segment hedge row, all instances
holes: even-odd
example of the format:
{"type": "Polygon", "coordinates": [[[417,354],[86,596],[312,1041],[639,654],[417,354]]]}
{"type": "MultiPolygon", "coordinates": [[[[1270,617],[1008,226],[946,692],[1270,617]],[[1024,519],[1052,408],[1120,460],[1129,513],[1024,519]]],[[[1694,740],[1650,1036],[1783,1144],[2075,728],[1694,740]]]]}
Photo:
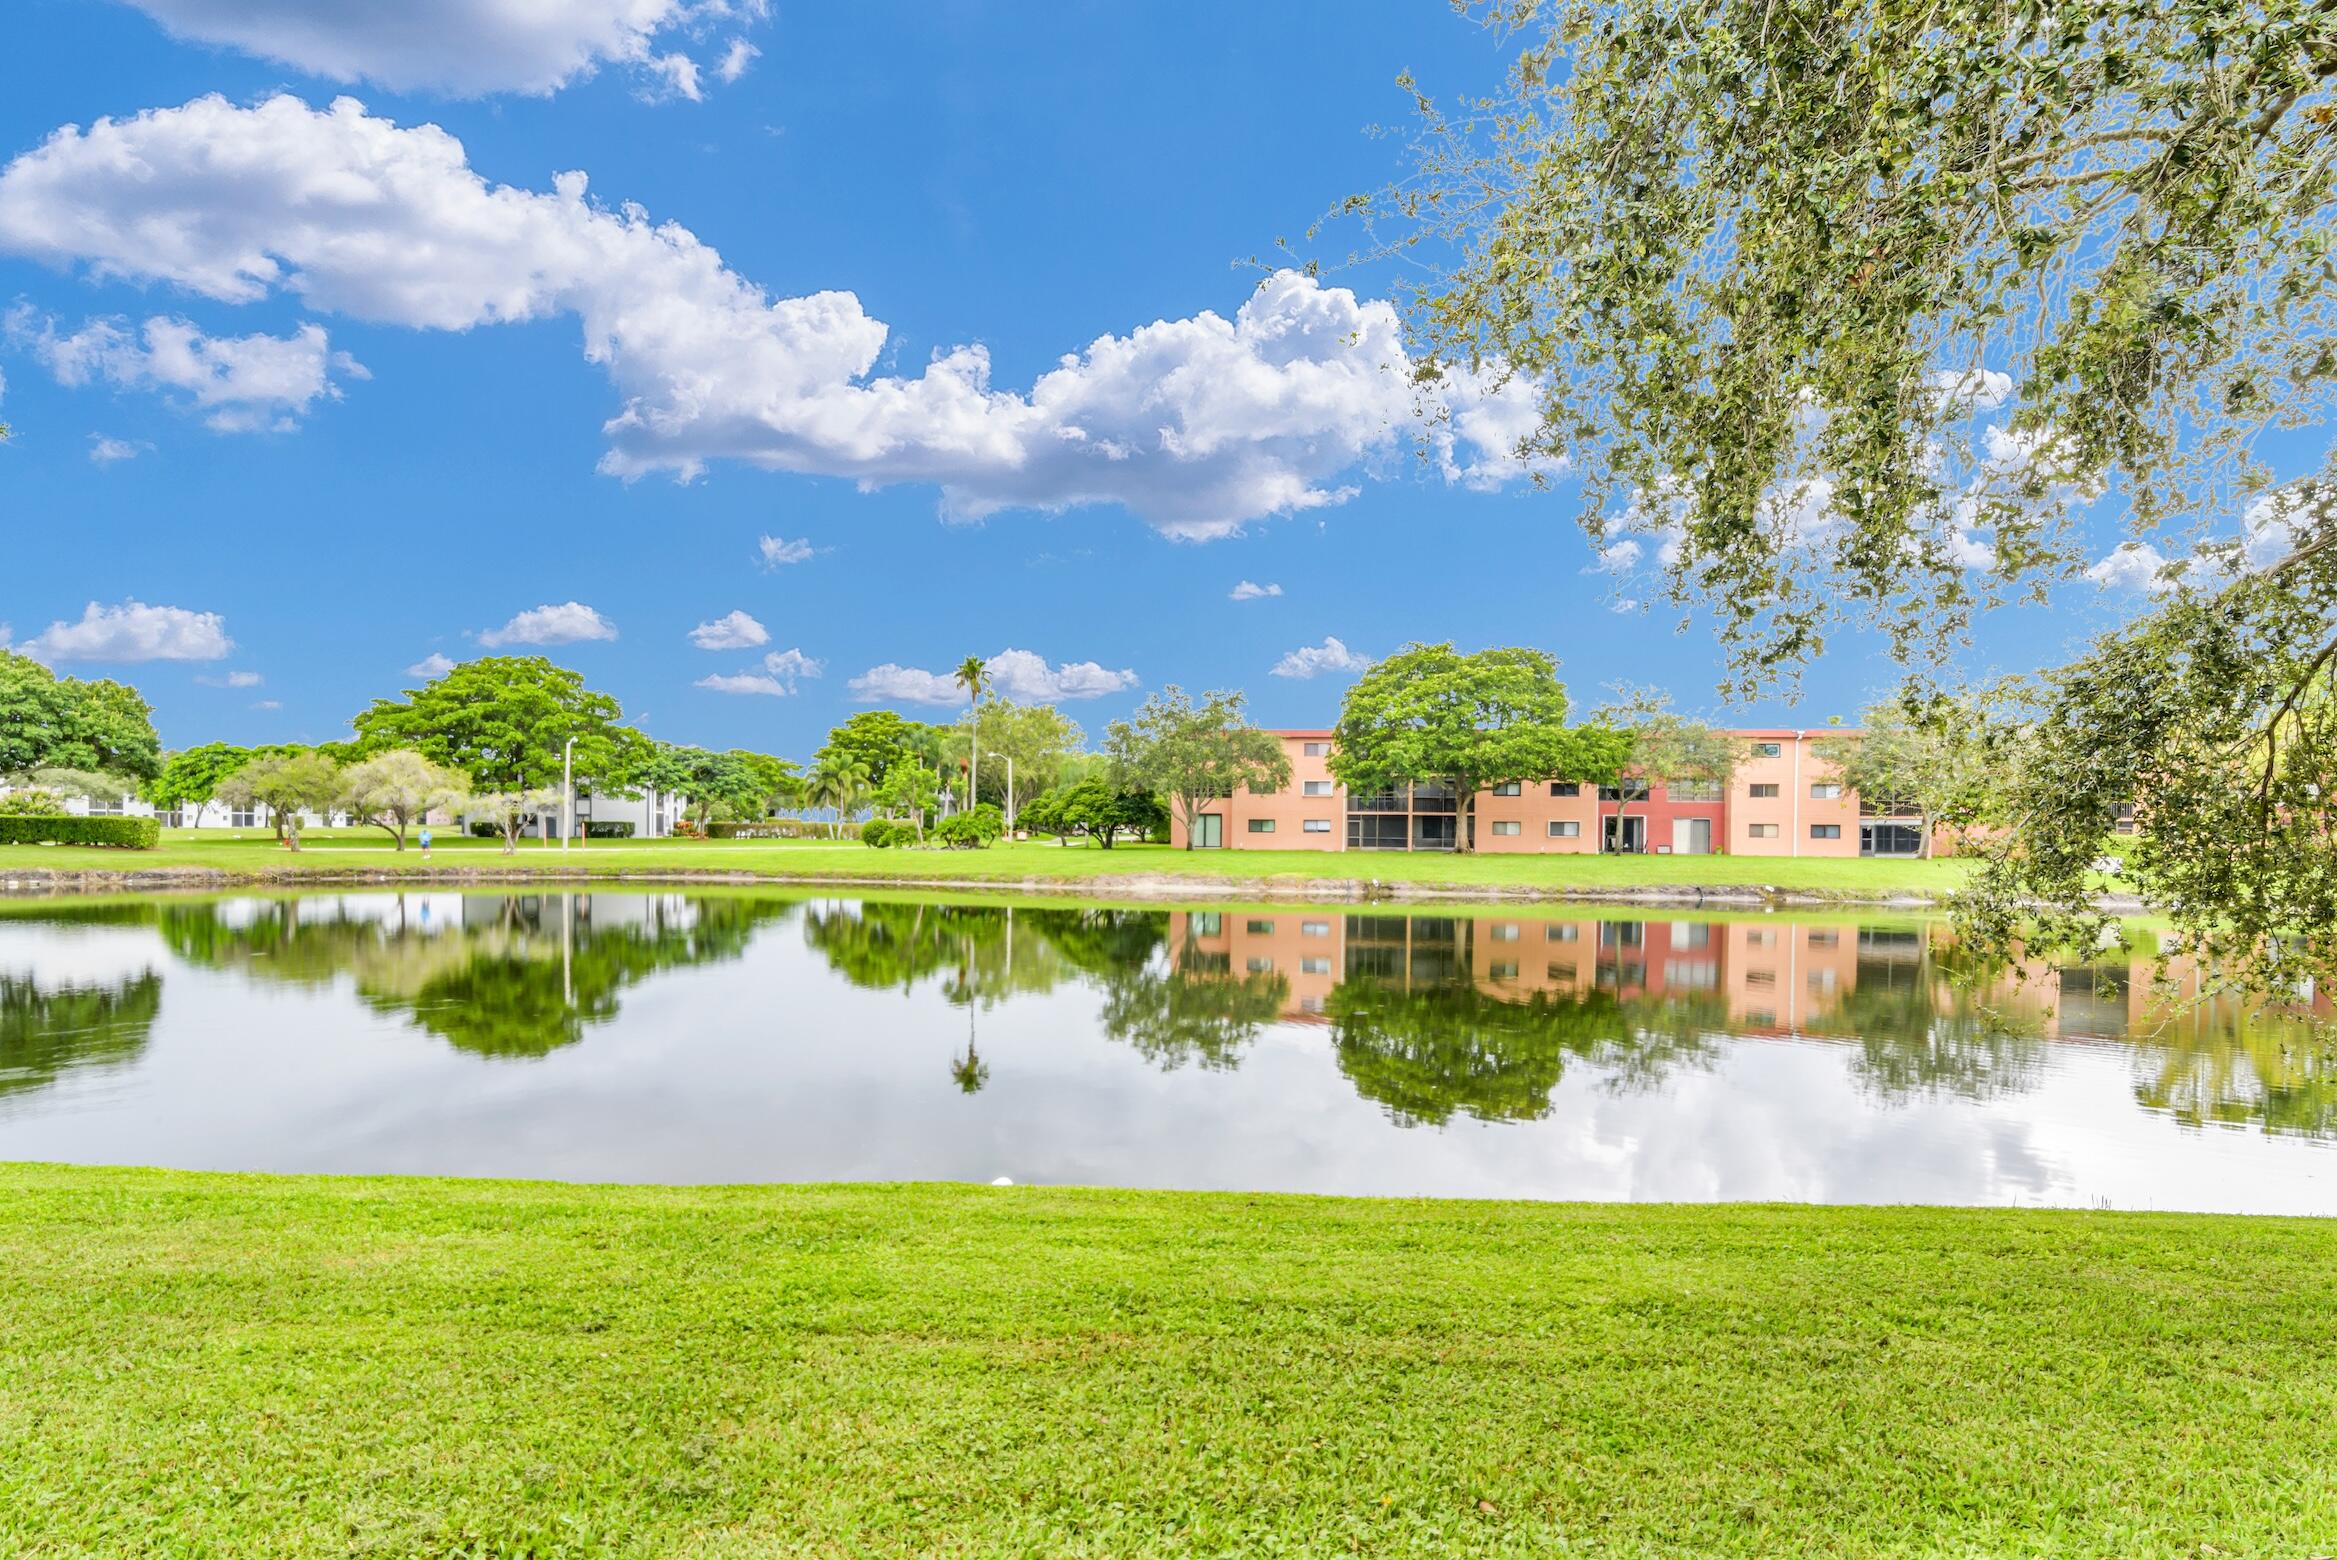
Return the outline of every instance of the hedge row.
{"type": "Polygon", "coordinates": [[[67,844],[142,849],[156,849],[160,842],[160,822],[152,817],[0,815],[0,844],[67,844]]]}
{"type": "MultiPolygon", "coordinates": [[[[836,826],[820,821],[784,818],[774,819],[711,822],[704,826],[707,838],[729,839],[829,838],[836,833],[836,826]]],[[[841,827],[841,839],[858,838],[860,825],[846,821],[841,827]]]]}

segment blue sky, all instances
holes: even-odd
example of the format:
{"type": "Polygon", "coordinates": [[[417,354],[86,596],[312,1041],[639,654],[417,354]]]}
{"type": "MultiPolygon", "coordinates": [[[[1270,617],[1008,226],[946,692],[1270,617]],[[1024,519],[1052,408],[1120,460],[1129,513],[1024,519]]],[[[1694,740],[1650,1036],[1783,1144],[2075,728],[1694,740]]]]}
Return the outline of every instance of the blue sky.
{"type": "MultiPolygon", "coordinates": [[[[416,0],[413,38],[317,37],[294,0],[19,0],[0,77],[0,416],[17,434],[0,452],[0,622],[67,672],[124,676],[147,692],[167,741],[325,739],[429,658],[545,643],[664,738],[802,755],[852,709],[898,701],[967,654],[1017,650],[1010,690],[1059,693],[1092,733],[1161,683],[1245,687],[1262,722],[1327,724],[1353,661],[1417,638],[1548,647],[1583,704],[1616,679],[1661,683],[1708,710],[1720,663],[1707,635],[1618,611],[1573,522],[1573,499],[1507,473],[1496,440],[1456,447],[1450,476],[1387,438],[1365,354],[1387,276],[1359,270],[1275,295],[1252,336],[1230,325],[1263,278],[1244,261],[1392,171],[1404,68],[1445,92],[1489,85],[1499,64],[1489,36],[1435,4],[764,7],[747,0],[559,0],[570,34],[468,36],[503,0],[416,0]],[[1182,407],[1179,448],[1163,453],[1156,392],[1182,407]],[[1087,354],[1043,396],[1033,389],[1068,354],[1087,354]]],[[[2030,666],[2132,608],[2134,597],[2081,590],[2061,614],[1989,624],[1973,666],[2030,666]]],[[[1761,723],[1844,715],[1894,680],[1873,643],[1844,636],[1798,702],[1738,712],[1761,723]]]]}

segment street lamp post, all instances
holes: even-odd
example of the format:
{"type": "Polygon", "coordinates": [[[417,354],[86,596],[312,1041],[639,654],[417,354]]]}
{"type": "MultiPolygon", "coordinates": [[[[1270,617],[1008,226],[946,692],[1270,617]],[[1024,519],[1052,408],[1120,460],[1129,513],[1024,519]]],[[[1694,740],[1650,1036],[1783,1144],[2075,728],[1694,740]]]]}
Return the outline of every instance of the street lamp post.
{"type": "Polygon", "coordinates": [[[1014,821],[1014,801],[1013,760],[1011,755],[990,752],[987,756],[1003,761],[1007,767],[1007,776],[1005,822],[1006,831],[1011,834],[1014,821]]]}

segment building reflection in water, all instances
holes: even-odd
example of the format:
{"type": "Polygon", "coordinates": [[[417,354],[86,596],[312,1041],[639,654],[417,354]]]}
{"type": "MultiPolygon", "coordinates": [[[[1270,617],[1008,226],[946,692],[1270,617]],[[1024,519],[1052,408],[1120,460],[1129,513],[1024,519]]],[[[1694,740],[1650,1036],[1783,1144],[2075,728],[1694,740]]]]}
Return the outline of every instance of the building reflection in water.
{"type": "MultiPolygon", "coordinates": [[[[1012,1064],[989,1015],[1063,987],[1092,991],[1095,1033],[1162,1070],[1237,1070],[1272,1025],[1318,1032],[1348,1085],[1405,1125],[1533,1120],[1548,1114],[1561,1079],[1580,1068],[1610,1091],[1652,1091],[1723,1061],[1735,1043],[1784,1039],[1846,1047],[1852,1077],[1883,1103],[1941,1094],[1985,1101],[2035,1087],[2054,1044],[2113,1047],[2129,1057],[2137,1104],[2189,1125],[2230,1124],[2317,1137],[2337,1136],[2337,1060],[2325,1032],[2326,998],[2270,1016],[2213,996],[2201,971],[2175,962],[2168,972],[2186,1000],[2169,1003],[2148,950],[2120,951],[2081,966],[1985,976],[1969,969],[1939,923],[1414,914],[1301,906],[1227,912],[635,892],[566,894],[370,893],[10,907],[2,920],[66,931],[91,923],[152,928],[183,963],[268,985],[348,987],[359,1001],[477,1056],[544,1058],[616,1019],[627,991],[662,972],[746,959],[779,1009],[802,965],[749,958],[758,936],[789,923],[833,978],[954,1008],[946,1065],[956,1086],[974,1095],[1012,1064]]],[[[142,964],[105,979],[41,969],[0,964],[0,1097],[38,1091],[78,1072],[134,1065],[163,1005],[168,976],[142,964]]]]}

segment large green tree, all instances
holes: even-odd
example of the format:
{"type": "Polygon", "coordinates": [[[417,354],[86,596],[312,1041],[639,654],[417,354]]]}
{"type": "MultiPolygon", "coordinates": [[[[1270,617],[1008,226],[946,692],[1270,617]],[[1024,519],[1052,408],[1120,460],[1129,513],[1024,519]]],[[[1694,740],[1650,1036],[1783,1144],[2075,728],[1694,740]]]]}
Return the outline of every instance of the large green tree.
{"type": "MultiPolygon", "coordinates": [[[[1669,695],[1651,688],[1625,686],[1616,690],[1616,697],[1592,712],[1590,724],[1622,734],[1628,740],[1628,756],[1619,770],[1626,783],[1618,786],[1617,824],[1613,845],[1619,850],[1629,831],[1621,827],[1635,800],[1646,797],[1650,785],[1661,782],[1671,788],[1683,782],[1726,788],[1744,752],[1742,739],[1673,708],[1669,695]]],[[[1602,829],[1601,850],[1610,845],[1602,829]]]]}
{"type": "Polygon", "coordinates": [[[1207,692],[1197,701],[1172,683],[1146,699],[1129,720],[1112,722],[1106,733],[1105,754],[1113,780],[1121,786],[1146,791],[1163,800],[1185,831],[1187,849],[1193,849],[1196,819],[1211,803],[1231,796],[1238,787],[1262,794],[1282,790],[1290,784],[1292,765],[1280,738],[1247,722],[1242,692],[1226,690],[1207,692]]]}
{"type": "Polygon", "coordinates": [[[2007,778],[2000,731],[1979,703],[1940,695],[1919,702],[1899,697],[1873,703],[1863,713],[1858,731],[1827,734],[1815,746],[1815,755],[1833,767],[1869,813],[1916,818],[1922,837],[1922,855],[1930,856],[1936,830],[1969,826],[1986,814],[2007,778]]]}
{"type": "Polygon", "coordinates": [[[401,699],[378,699],[354,720],[360,748],[367,753],[406,747],[467,774],[481,798],[504,797],[497,813],[507,853],[515,848],[530,797],[562,783],[564,744],[574,738],[574,774],[581,789],[623,790],[628,772],[638,762],[639,735],[617,726],[622,710],[614,697],[586,688],[580,674],[539,657],[487,657],[460,664],[401,699]]]}
{"type": "Polygon", "coordinates": [[[409,828],[441,809],[458,809],[470,797],[470,783],[466,775],[410,750],[393,750],[361,759],[341,772],[340,802],[354,821],[380,827],[392,837],[397,850],[405,850],[409,828]]]}
{"type": "Polygon", "coordinates": [[[904,763],[921,764],[930,771],[942,758],[942,728],[908,719],[891,710],[867,710],[857,712],[832,730],[811,761],[815,767],[832,757],[859,764],[868,774],[872,784],[882,788],[896,765],[904,763]]]}
{"type": "Polygon", "coordinates": [[[205,811],[215,798],[220,784],[252,758],[251,750],[222,742],[212,742],[168,754],[155,778],[144,787],[147,800],[160,810],[175,811],[191,805],[194,810],[193,826],[200,828],[205,811]]]}
{"type": "Polygon", "coordinates": [[[1366,671],[1346,692],[1329,762],[1332,773],[1353,795],[1368,795],[1398,786],[1440,781],[1452,787],[1456,800],[1456,850],[1468,851],[1477,792],[1499,784],[1561,780],[1612,781],[1629,751],[1627,738],[1601,727],[1567,727],[1568,699],[1551,656],[1530,648],[1498,648],[1463,654],[1444,644],[1409,646],[1366,671]]]}
{"type": "Polygon", "coordinates": [[[1843,622],[1873,623],[1919,676],[1930,676],[1978,609],[2042,595],[2086,566],[2109,523],[2133,536],[2132,572],[2155,574],[2166,601],[2037,685],[2013,730],[2035,738],[1996,832],[1977,925],[2012,928],[2023,905],[2054,908],[2046,933],[2084,937],[2099,826],[2118,806],[2141,805],[2155,822],[2125,873],[2198,946],[2253,959],[2276,928],[2293,949],[2337,946],[2337,834],[2313,826],[2337,712],[2337,453],[2327,431],[2337,383],[2337,7],[2324,0],[2078,0],[2048,7],[1986,0],[1500,0],[1482,13],[1510,42],[1507,84],[1447,114],[1426,98],[1415,166],[1365,209],[1390,247],[1456,257],[1408,299],[1424,378],[1505,377],[1541,406],[1520,454],[1568,457],[1592,535],[1616,555],[1657,558],[1668,597],[1718,625],[1742,689],[1803,664],[1843,622]]]}
{"type": "Polygon", "coordinates": [[[1084,744],[1084,733],[1078,723],[1051,705],[1024,705],[993,698],[981,710],[978,728],[970,710],[967,720],[946,732],[944,752],[953,761],[964,760],[969,778],[981,774],[978,758],[995,760],[975,799],[983,792],[999,802],[1011,828],[1021,803],[1056,784],[1084,744]]]}
{"type": "Polygon", "coordinates": [[[161,769],[161,750],[148,703],[132,688],[114,681],[61,678],[33,658],[0,648],[0,774],[15,774],[43,768],[101,771],[133,781],[153,778],[161,769]]]}
{"type": "Polygon", "coordinates": [[[304,815],[310,812],[322,814],[333,808],[343,795],[341,770],[330,757],[315,749],[290,749],[257,756],[220,782],[218,798],[236,807],[257,804],[270,810],[277,834],[289,850],[299,851],[304,815]]]}

